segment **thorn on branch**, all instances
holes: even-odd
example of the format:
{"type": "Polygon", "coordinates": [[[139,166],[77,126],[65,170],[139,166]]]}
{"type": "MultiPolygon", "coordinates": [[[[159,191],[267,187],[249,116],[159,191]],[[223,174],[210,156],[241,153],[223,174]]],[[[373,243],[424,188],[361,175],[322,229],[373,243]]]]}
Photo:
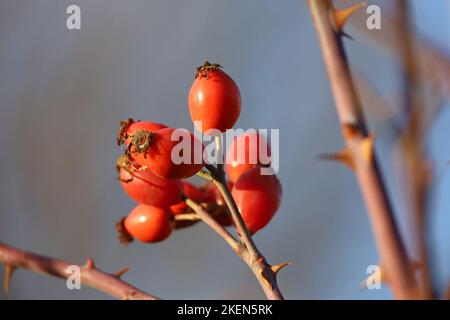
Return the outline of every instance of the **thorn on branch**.
{"type": "Polygon", "coordinates": [[[114,276],[115,276],[120,279],[124,274],[131,270],[131,268],[130,267],[126,267],[120,270],[115,273],[114,272],[114,276]]]}
{"type": "Polygon", "coordinates": [[[4,266],[5,273],[4,280],[4,289],[7,294],[9,291],[11,281],[12,277],[13,274],[16,269],[16,267],[6,264],[4,266]]]}
{"type": "Polygon", "coordinates": [[[339,152],[330,154],[322,154],[317,157],[321,160],[333,161],[337,161],[345,165],[352,170],[354,169],[354,162],[352,156],[349,151],[348,149],[344,149],[339,152]]]}
{"type": "Polygon", "coordinates": [[[94,259],[88,258],[85,264],[84,268],[89,269],[95,269],[95,264],[93,260],[94,259]]]}
{"type": "Polygon", "coordinates": [[[361,9],[367,6],[367,4],[363,2],[361,2],[353,5],[347,8],[341,9],[333,9],[333,13],[335,24],[337,30],[340,34],[344,35],[343,30],[344,27],[349,18],[355,13],[361,9]]]}
{"type": "Polygon", "coordinates": [[[282,263],[272,266],[271,267],[272,272],[276,275],[280,270],[287,266],[291,266],[293,264],[290,262],[282,262],[282,263]]]}
{"type": "Polygon", "coordinates": [[[340,34],[341,36],[348,39],[352,41],[354,41],[354,38],[344,31],[341,31],[340,34]]]}

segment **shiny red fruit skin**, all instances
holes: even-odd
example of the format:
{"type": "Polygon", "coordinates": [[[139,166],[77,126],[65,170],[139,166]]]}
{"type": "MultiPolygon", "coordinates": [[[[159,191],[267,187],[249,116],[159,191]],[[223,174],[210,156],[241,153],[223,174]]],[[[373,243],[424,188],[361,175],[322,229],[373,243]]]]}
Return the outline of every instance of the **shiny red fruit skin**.
{"type": "Polygon", "coordinates": [[[251,234],[254,234],[266,226],[270,221],[280,206],[282,194],[282,190],[281,185],[278,179],[275,175],[261,175],[259,166],[245,172],[234,185],[232,192],[233,197],[239,209],[245,223],[251,234]]]}
{"type": "Polygon", "coordinates": [[[152,131],[152,136],[149,148],[145,153],[138,153],[131,147],[131,153],[132,159],[140,165],[145,166],[157,176],[168,179],[182,179],[187,178],[195,174],[204,167],[203,157],[201,155],[201,163],[194,163],[194,145],[199,145],[202,155],[203,155],[204,146],[193,134],[189,133],[190,137],[191,155],[190,163],[185,163],[175,164],[172,160],[172,149],[180,142],[171,140],[172,134],[175,130],[181,130],[183,129],[166,128],[161,130],[152,131]]]}
{"type": "Polygon", "coordinates": [[[229,147],[226,154],[226,159],[225,170],[229,179],[233,182],[236,182],[242,174],[248,170],[260,165],[262,160],[266,161],[260,157],[260,146],[262,155],[267,155],[269,158],[271,154],[270,147],[265,138],[256,132],[248,133],[235,137],[229,147]],[[239,159],[239,155],[238,151],[244,151],[244,155],[243,159],[239,159]],[[237,150],[240,148],[244,148],[244,150],[237,150]]]}
{"type": "Polygon", "coordinates": [[[237,85],[232,78],[220,69],[214,69],[209,71],[207,77],[204,75],[200,75],[196,78],[189,91],[188,102],[190,115],[193,122],[198,121],[202,121],[202,127],[197,127],[202,133],[209,129],[216,129],[223,132],[234,126],[239,117],[241,110],[241,97],[239,89],[237,85]]]}
{"type": "MultiPolygon", "coordinates": [[[[197,187],[188,182],[184,181],[182,182],[183,186],[183,192],[185,196],[194,201],[198,203],[203,202],[204,200],[204,195],[202,191],[197,187]]],[[[185,213],[189,211],[189,207],[187,205],[184,201],[181,201],[176,204],[171,206],[170,208],[172,211],[174,215],[185,213]]]]}
{"type": "Polygon", "coordinates": [[[149,170],[131,172],[122,168],[121,169],[119,175],[123,189],[131,198],[139,203],[145,204],[158,207],[168,207],[177,203],[180,201],[183,186],[181,181],[173,179],[171,180],[159,177],[154,174],[149,170]]]}
{"type": "Polygon", "coordinates": [[[170,209],[166,208],[161,208],[140,204],[131,211],[124,221],[124,226],[127,232],[134,238],[146,243],[149,243],[162,241],[169,237],[174,228],[174,221],[170,209]]]}

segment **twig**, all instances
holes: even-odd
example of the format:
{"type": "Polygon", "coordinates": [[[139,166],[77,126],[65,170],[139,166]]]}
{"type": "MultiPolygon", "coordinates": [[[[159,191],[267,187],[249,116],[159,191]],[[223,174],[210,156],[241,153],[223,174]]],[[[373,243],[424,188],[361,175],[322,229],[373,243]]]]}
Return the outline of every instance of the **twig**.
{"type": "Polygon", "coordinates": [[[186,197],[185,201],[188,206],[193,210],[198,217],[210,227],[220,236],[224,239],[235,252],[240,252],[241,246],[239,242],[222,226],[205,210],[201,206],[191,199],[187,198],[186,197]]]}
{"type": "MultiPolygon", "coordinates": [[[[5,265],[5,288],[8,288],[11,274],[14,269],[19,268],[27,269],[33,272],[39,273],[66,279],[72,274],[67,272],[68,268],[74,264],[62,260],[51,258],[14,248],[0,242],[0,262],[5,265]]],[[[81,284],[88,286],[110,295],[119,299],[130,300],[157,300],[158,298],[142,291],[120,279],[121,274],[115,275],[106,273],[96,268],[92,260],[90,258],[84,266],[79,265],[81,277],[81,284]]]]}
{"type": "Polygon", "coordinates": [[[195,211],[198,216],[220,236],[226,241],[236,254],[239,257],[246,263],[254,274],[261,286],[267,298],[273,300],[280,300],[284,299],[278,287],[276,276],[279,271],[284,267],[291,263],[281,263],[277,265],[271,266],[261,254],[255,257],[254,255],[249,252],[248,248],[238,241],[206,211],[197,203],[190,199],[186,199],[186,204],[195,211]]]}
{"type": "Polygon", "coordinates": [[[425,298],[433,298],[433,291],[429,274],[429,270],[426,240],[426,219],[431,171],[425,149],[425,140],[426,130],[424,122],[425,110],[425,102],[422,93],[422,74],[416,48],[416,43],[414,38],[409,6],[406,0],[398,0],[394,3],[395,19],[397,27],[397,34],[403,74],[403,88],[405,99],[404,109],[407,120],[406,125],[400,137],[400,147],[403,154],[400,160],[409,186],[409,194],[412,204],[412,217],[413,227],[416,232],[414,236],[421,265],[419,282],[422,289],[422,293],[425,298]]]}
{"type": "Polygon", "coordinates": [[[395,222],[393,210],[392,210],[374,152],[372,139],[368,132],[362,112],[361,105],[355,89],[339,32],[333,26],[332,17],[335,10],[330,0],[308,0],[308,2],[317,33],[332,89],[346,144],[368,211],[375,237],[382,264],[388,276],[390,285],[395,298],[404,299],[419,298],[420,294],[417,285],[408,257],[395,222]]]}
{"type": "Polygon", "coordinates": [[[256,260],[261,254],[255,244],[248,229],[247,228],[243,219],[235,202],[227,185],[224,172],[222,170],[217,173],[213,174],[213,182],[216,186],[224,199],[225,202],[229,209],[238,232],[240,237],[250,254],[256,260]]]}

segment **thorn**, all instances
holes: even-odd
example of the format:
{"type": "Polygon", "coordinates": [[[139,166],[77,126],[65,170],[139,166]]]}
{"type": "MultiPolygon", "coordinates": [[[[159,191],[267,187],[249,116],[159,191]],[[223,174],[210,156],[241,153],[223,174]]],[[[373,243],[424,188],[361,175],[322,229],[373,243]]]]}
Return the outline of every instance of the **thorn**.
{"type": "Polygon", "coordinates": [[[367,6],[367,4],[363,2],[361,2],[353,5],[347,8],[341,9],[334,9],[333,14],[334,12],[334,18],[336,27],[339,33],[342,33],[342,31],[345,25],[348,20],[354,13],[363,8],[367,6]]]}
{"type": "Polygon", "coordinates": [[[276,275],[280,270],[287,266],[289,266],[293,264],[290,262],[285,262],[272,266],[271,267],[272,272],[276,275]]]}
{"type": "Polygon", "coordinates": [[[95,268],[95,264],[93,260],[94,259],[88,258],[84,267],[87,269],[93,269],[95,268]]]}
{"type": "Polygon", "coordinates": [[[362,141],[361,148],[362,154],[367,164],[371,164],[373,160],[374,140],[374,136],[371,134],[362,141]]]}
{"type": "Polygon", "coordinates": [[[342,151],[332,154],[323,154],[317,157],[321,160],[327,160],[336,161],[340,162],[348,167],[353,170],[354,169],[354,165],[352,157],[348,149],[343,149],[342,151]]]}
{"type": "Polygon", "coordinates": [[[5,271],[4,284],[4,289],[7,294],[9,291],[12,275],[16,268],[16,267],[7,264],[6,263],[4,267],[5,271]]]}
{"type": "Polygon", "coordinates": [[[131,268],[130,267],[126,267],[120,270],[115,273],[114,272],[114,276],[115,276],[120,279],[125,273],[131,270],[131,268]]]}
{"type": "Polygon", "coordinates": [[[352,41],[354,41],[354,38],[347,33],[343,31],[342,32],[341,30],[340,35],[352,41]]]}

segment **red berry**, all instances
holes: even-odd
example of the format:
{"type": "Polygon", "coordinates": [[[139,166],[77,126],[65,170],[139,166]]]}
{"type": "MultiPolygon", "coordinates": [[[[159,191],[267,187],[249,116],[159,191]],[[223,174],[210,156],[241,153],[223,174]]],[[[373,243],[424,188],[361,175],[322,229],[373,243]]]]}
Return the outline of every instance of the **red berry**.
{"type": "Polygon", "coordinates": [[[233,197],[239,209],[245,223],[251,234],[253,234],[265,227],[270,221],[278,209],[281,201],[282,193],[281,185],[278,179],[275,175],[261,175],[259,166],[245,172],[234,185],[232,192],[233,197]]]}
{"type": "Polygon", "coordinates": [[[158,177],[149,170],[139,171],[130,169],[130,170],[121,167],[119,175],[122,187],[131,198],[139,203],[160,207],[168,207],[179,202],[181,198],[182,188],[182,182],[179,180],[171,180],[158,177]]]}
{"type": "MultiPolygon", "coordinates": [[[[182,129],[167,128],[154,131],[138,131],[134,134],[133,141],[129,144],[128,152],[133,160],[142,166],[146,167],[156,175],[168,179],[183,179],[193,175],[203,168],[204,164],[203,159],[203,144],[192,134],[186,130],[182,129]],[[190,155],[185,163],[175,164],[172,158],[172,152],[175,147],[179,148],[179,144],[184,139],[180,137],[180,141],[172,141],[172,134],[178,129],[177,133],[184,133],[188,138],[187,147],[189,147],[190,155]],[[198,157],[195,156],[198,151],[198,157]]],[[[175,148],[174,155],[182,158],[184,151],[177,153],[175,148]]]]}
{"type": "MultiPolygon", "coordinates": [[[[185,196],[198,203],[203,202],[204,200],[204,195],[202,191],[200,189],[188,182],[182,181],[183,187],[183,192],[185,196]]],[[[175,215],[176,215],[188,212],[189,211],[193,211],[186,205],[185,201],[181,201],[176,204],[170,207],[174,214],[175,215]]]]}
{"type": "Polygon", "coordinates": [[[241,108],[241,95],[238,87],[232,78],[220,69],[219,65],[206,62],[203,66],[198,68],[196,78],[190,89],[188,100],[190,115],[193,122],[197,121],[201,121],[201,127],[196,128],[203,132],[209,129],[216,129],[222,132],[234,126],[240,114],[241,108]]]}
{"type": "Polygon", "coordinates": [[[265,138],[257,133],[253,132],[238,136],[234,138],[227,151],[225,168],[227,175],[232,182],[236,182],[243,173],[252,168],[257,167],[263,163],[268,165],[268,159],[264,159],[264,157],[270,158],[270,147],[265,138]]]}
{"type": "Polygon", "coordinates": [[[170,209],[150,206],[142,204],[138,204],[128,215],[123,222],[123,225],[126,231],[134,238],[147,243],[162,241],[169,237],[174,228],[174,221],[170,209]]]}

